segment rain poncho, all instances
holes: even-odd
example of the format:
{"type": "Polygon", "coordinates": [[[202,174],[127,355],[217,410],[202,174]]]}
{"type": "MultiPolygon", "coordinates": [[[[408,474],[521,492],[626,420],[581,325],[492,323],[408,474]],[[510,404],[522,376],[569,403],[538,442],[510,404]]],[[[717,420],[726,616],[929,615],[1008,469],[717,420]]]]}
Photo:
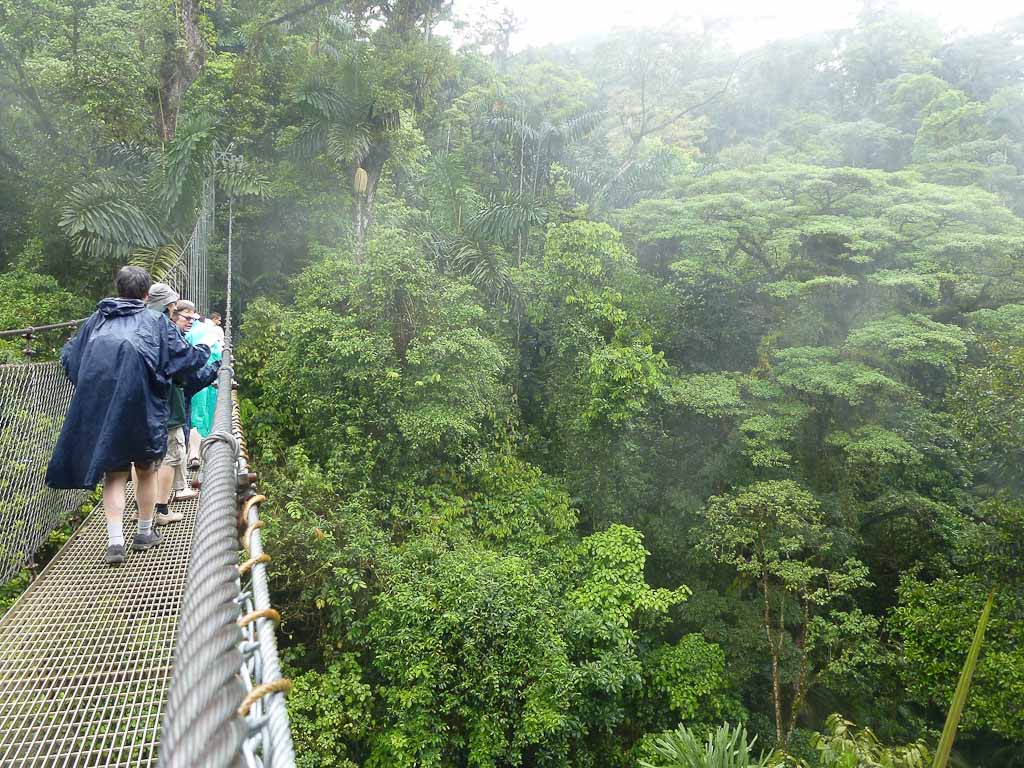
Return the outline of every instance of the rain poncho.
{"type": "Polygon", "coordinates": [[[188,345],[180,335],[168,333],[172,325],[166,316],[147,309],[140,300],[109,298],[100,302],[97,311],[84,323],[77,335],[65,344],[60,360],[75,391],[45,477],[48,485],[57,488],[94,488],[107,471],[127,468],[132,462],[147,463],[162,459],[166,450],[169,387],[172,376],[188,376],[201,370],[210,356],[209,347],[188,345]]]}
{"type": "MultiPolygon", "coordinates": [[[[217,397],[217,389],[211,386],[201,390],[191,398],[191,426],[197,430],[202,437],[207,437],[212,430],[217,397]]],[[[207,344],[211,349],[211,360],[220,360],[222,355],[223,331],[209,320],[195,324],[186,336],[186,340],[195,344],[207,344]]]]}

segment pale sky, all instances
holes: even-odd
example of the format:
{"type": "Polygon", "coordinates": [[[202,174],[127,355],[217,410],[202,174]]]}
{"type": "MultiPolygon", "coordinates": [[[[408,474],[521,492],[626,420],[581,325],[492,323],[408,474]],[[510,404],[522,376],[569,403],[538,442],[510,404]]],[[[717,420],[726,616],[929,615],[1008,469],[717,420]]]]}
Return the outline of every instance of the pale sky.
{"type": "MultiPolygon", "coordinates": [[[[511,7],[522,21],[522,31],[513,38],[513,50],[519,50],[531,46],[568,42],[576,38],[626,26],[658,26],[678,17],[729,17],[737,20],[730,37],[734,47],[741,50],[755,47],[766,41],[843,27],[851,23],[861,4],[856,0],[643,0],[454,0],[455,14],[470,21],[488,4],[511,7]]],[[[974,32],[990,30],[996,22],[1024,13],[1021,0],[904,0],[901,7],[916,14],[936,18],[946,31],[974,32]]]]}

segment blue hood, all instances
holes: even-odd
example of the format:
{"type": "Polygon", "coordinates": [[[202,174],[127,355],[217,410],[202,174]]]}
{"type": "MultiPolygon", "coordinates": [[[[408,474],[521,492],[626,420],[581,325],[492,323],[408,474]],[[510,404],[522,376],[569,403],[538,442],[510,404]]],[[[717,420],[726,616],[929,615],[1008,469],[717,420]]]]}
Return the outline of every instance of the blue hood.
{"type": "Polygon", "coordinates": [[[113,298],[106,298],[97,303],[97,309],[105,318],[129,316],[136,314],[146,308],[144,303],[140,300],[135,299],[113,298]]]}

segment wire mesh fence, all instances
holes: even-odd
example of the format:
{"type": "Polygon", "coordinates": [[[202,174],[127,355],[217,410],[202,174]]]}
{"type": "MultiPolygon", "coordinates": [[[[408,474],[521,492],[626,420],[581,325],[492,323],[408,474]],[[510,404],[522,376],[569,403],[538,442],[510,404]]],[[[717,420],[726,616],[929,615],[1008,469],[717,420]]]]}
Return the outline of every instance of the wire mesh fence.
{"type": "Polygon", "coordinates": [[[44,483],[47,464],[57,440],[73,389],[58,362],[0,365],[0,499],[0,583],[7,581],[29,562],[51,531],[82,504],[85,491],[50,489],[44,483]]]}
{"type": "MultiPolygon", "coordinates": [[[[46,487],[44,482],[46,466],[54,448],[74,390],[57,362],[34,363],[26,362],[0,363],[0,583],[7,581],[29,562],[50,533],[78,508],[86,494],[82,491],[59,491],[46,487]]],[[[205,181],[200,208],[192,234],[175,265],[168,272],[165,281],[204,311],[208,311],[209,249],[214,232],[215,182],[212,176],[205,181]]],[[[65,335],[53,335],[57,343],[74,331],[73,322],[56,326],[65,335]]],[[[14,341],[23,332],[15,331],[14,341]]]]}
{"type": "MultiPolygon", "coordinates": [[[[247,558],[238,569],[242,577],[241,596],[243,607],[242,629],[243,635],[242,651],[244,660],[240,676],[247,691],[241,710],[247,722],[249,735],[243,743],[242,750],[246,765],[250,768],[295,768],[295,757],[284,695],[291,687],[290,681],[283,677],[278,656],[275,625],[280,616],[271,606],[267,569],[270,557],[264,550],[261,530],[263,523],[259,516],[260,502],[266,499],[250,487],[238,520],[245,528],[242,538],[243,556],[247,558]]],[[[237,465],[240,478],[249,476],[248,453],[242,429],[237,394],[232,392],[232,425],[240,447],[237,465]]]]}

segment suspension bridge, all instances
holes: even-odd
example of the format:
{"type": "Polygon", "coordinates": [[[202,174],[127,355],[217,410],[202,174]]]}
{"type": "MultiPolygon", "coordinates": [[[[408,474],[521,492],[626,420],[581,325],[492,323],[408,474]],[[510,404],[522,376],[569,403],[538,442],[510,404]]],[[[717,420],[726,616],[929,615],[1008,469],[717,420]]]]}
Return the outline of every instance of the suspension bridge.
{"type": "MultiPolygon", "coordinates": [[[[201,497],[174,504],[185,519],[163,529],[164,543],[152,551],[130,552],[124,565],[113,569],[102,561],[107,532],[102,504],[97,506],[0,620],[0,766],[157,766],[161,768],[204,766],[293,768],[295,761],[284,697],[291,683],[281,675],[274,629],[280,617],[271,604],[259,510],[262,500],[250,468],[232,377],[231,246],[228,220],[225,343],[213,430],[202,446],[201,497]]],[[[34,556],[50,535],[86,502],[86,492],[53,490],[43,485],[45,471],[73,392],[59,363],[32,360],[42,337],[73,334],[76,322],[0,332],[0,336],[24,339],[24,360],[0,365],[0,586],[34,563],[34,556]]],[[[179,259],[163,279],[204,310],[210,309],[208,256],[215,229],[215,186],[212,178],[206,181],[195,228],[179,259]]],[[[130,542],[135,524],[126,513],[125,536],[130,542]]]]}

